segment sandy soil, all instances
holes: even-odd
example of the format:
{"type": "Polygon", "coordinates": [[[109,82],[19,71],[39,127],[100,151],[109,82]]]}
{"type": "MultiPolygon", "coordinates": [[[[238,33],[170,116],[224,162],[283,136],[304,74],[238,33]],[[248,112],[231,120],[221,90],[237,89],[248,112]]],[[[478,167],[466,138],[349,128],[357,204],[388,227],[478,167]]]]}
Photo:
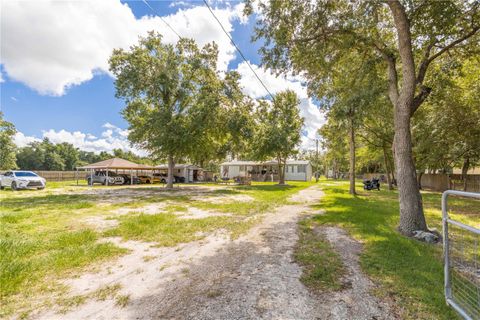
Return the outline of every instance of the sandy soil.
{"type": "Polygon", "coordinates": [[[116,186],[109,188],[96,188],[94,187],[79,191],[75,190],[70,193],[72,194],[87,195],[93,195],[107,199],[111,197],[116,199],[127,198],[127,199],[132,198],[132,194],[136,197],[149,196],[194,196],[205,195],[219,188],[212,186],[199,185],[191,186],[177,186],[170,190],[158,185],[152,185],[150,188],[149,185],[143,185],[141,186],[128,187],[116,186]]]}
{"type": "Polygon", "coordinates": [[[179,213],[179,218],[184,219],[200,219],[208,217],[217,216],[231,216],[231,214],[213,211],[211,210],[203,210],[198,208],[192,207],[187,207],[187,213],[183,212],[179,213]]]}
{"type": "Polygon", "coordinates": [[[220,232],[211,235],[201,241],[188,243],[172,248],[156,248],[150,243],[130,241],[122,242],[118,238],[109,239],[118,245],[130,249],[131,253],[106,266],[104,271],[85,275],[65,282],[71,289],[71,295],[87,295],[106,285],[120,284],[122,288],[118,294],[129,296],[129,303],[124,307],[117,306],[114,298],[98,301],[91,299],[77,308],[65,314],[59,314],[54,310],[34,316],[39,319],[392,319],[389,306],[368,294],[373,285],[361,272],[358,265],[358,255],[361,247],[340,230],[335,228],[322,230],[339,251],[349,271],[344,281],[351,283],[351,287],[340,292],[318,296],[310,292],[299,280],[301,269],[291,258],[297,239],[297,221],[302,214],[312,214],[309,204],[317,202],[323,194],[316,186],[303,190],[292,198],[297,204],[283,206],[265,216],[263,221],[239,239],[233,241],[220,232]]]}
{"type": "Polygon", "coordinates": [[[218,195],[205,197],[206,196],[197,196],[191,197],[192,200],[204,202],[225,203],[234,201],[239,202],[248,202],[254,200],[254,198],[248,195],[240,194],[226,194],[222,195],[218,195]]]}
{"type": "Polygon", "coordinates": [[[120,208],[116,210],[112,211],[114,216],[119,216],[128,214],[134,212],[138,213],[151,214],[151,215],[159,213],[163,211],[170,203],[166,202],[160,202],[162,203],[157,203],[146,205],[141,207],[133,208],[120,208]]]}

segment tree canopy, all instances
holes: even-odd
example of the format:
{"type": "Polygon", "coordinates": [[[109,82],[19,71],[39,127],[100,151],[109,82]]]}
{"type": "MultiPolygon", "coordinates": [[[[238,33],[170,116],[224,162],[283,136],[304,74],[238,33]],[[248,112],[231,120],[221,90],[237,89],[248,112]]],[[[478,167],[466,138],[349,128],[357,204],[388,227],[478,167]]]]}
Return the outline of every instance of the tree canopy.
{"type": "Polygon", "coordinates": [[[11,123],[3,119],[3,114],[4,113],[0,112],[0,170],[9,170],[17,168],[16,161],[16,147],[13,141],[13,138],[16,132],[15,126],[11,123]]]}
{"type": "Polygon", "coordinates": [[[139,39],[139,43],[128,50],[115,50],[110,59],[111,70],[117,77],[115,83],[117,97],[124,99],[127,104],[122,114],[129,123],[129,140],[149,152],[154,159],[168,160],[169,168],[168,186],[171,187],[173,182],[173,168],[175,161],[188,160],[203,166],[212,161],[223,159],[228,155],[234,157],[246,154],[253,134],[252,112],[254,104],[252,100],[243,93],[239,83],[240,77],[238,72],[230,71],[221,76],[217,70],[216,65],[218,50],[215,43],[208,44],[200,49],[192,39],[180,39],[176,45],[164,44],[160,35],[151,32],[147,37],[139,39]]]}
{"type": "MultiPolygon", "coordinates": [[[[379,63],[385,71],[385,88],[394,109],[393,116],[395,132],[393,145],[400,199],[400,231],[409,236],[416,230],[427,230],[421,197],[416,180],[416,172],[413,158],[410,125],[411,118],[431,93],[434,82],[428,80],[429,71],[438,59],[446,54],[461,54],[466,57],[478,54],[479,44],[480,17],[479,2],[458,0],[445,1],[389,0],[366,1],[332,0],[315,1],[303,0],[285,0],[281,1],[260,2],[259,7],[261,12],[255,38],[264,40],[261,50],[263,65],[279,72],[295,72],[302,75],[306,80],[311,94],[316,95],[319,87],[328,86],[332,76],[329,70],[355,50],[380,58],[379,63]]],[[[250,0],[245,8],[247,13],[253,12],[250,0]]]]}
{"type": "Polygon", "coordinates": [[[264,100],[260,100],[256,113],[256,126],[255,137],[252,142],[252,154],[259,160],[265,160],[270,158],[274,158],[278,161],[279,175],[279,184],[285,184],[285,168],[286,160],[294,154],[301,140],[301,129],[303,125],[303,119],[300,115],[298,106],[300,102],[294,91],[286,90],[275,95],[272,104],[264,100]]]}
{"type": "Polygon", "coordinates": [[[218,115],[221,105],[221,97],[222,84],[216,72],[216,65],[218,50],[216,44],[208,44],[199,49],[193,40],[181,39],[176,45],[164,44],[161,35],[152,32],[146,37],[140,38],[138,44],[133,46],[127,51],[120,49],[114,51],[110,59],[110,69],[115,76],[116,96],[125,100],[126,104],[123,115],[129,123],[129,140],[149,152],[155,158],[168,160],[169,168],[168,187],[172,188],[174,161],[179,158],[198,155],[196,148],[205,145],[205,141],[216,135],[218,115]]]}

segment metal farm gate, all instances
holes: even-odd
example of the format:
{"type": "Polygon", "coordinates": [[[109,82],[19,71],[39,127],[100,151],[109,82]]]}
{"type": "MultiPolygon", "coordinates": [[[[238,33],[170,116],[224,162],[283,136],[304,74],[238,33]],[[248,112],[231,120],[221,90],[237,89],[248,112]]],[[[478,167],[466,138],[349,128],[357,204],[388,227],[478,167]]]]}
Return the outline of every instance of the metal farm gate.
{"type": "Polygon", "coordinates": [[[443,193],[442,198],[443,231],[444,251],[445,294],[447,304],[454,308],[464,319],[471,320],[476,320],[480,319],[480,230],[476,227],[465,224],[450,218],[448,214],[448,195],[480,199],[480,193],[476,193],[448,190],[443,193]]]}

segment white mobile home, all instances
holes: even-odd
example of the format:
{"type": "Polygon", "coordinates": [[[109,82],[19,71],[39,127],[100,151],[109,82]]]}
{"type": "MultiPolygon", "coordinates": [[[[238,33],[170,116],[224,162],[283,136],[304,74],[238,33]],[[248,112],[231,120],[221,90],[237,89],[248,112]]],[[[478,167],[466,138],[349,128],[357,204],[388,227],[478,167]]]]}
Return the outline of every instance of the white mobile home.
{"type": "MultiPolygon", "coordinates": [[[[279,181],[278,169],[278,165],[276,161],[257,162],[253,161],[232,161],[222,163],[220,167],[220,172],[221,178],[233,179],[237,177],[249,177],[254,181],[279,181]]],[[[309,161],[299,160],[288,160],[286,163],[285,176],[285,180],[296,181],[310,181],[312,177],[312,166],[309,161]]]]}
{"type": "MultiPolygon", "coordinates": [[[[185,182],[190,183],[194,182],[203,181],[204,180],[203,169],[199,167],[194,165],[184,164],[176,164],[174,167],[174,176],[180,177],[185,179],[185,182]]],[[[168,165],[160,165],[155,168],[157,168],[165,173],[169,172],[168,171],[168,165]]]]}

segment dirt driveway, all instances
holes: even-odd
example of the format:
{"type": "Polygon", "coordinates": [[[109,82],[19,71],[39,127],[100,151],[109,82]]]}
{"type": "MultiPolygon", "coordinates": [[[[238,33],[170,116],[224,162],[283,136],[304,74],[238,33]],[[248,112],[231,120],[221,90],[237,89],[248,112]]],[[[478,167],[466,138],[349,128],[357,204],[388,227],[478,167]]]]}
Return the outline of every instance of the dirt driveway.
{"type": "Polygon", "coordinates": [[[36,318],[49,319],[259,319],[391,319],[389,305],[374,298],[369,292],[372,284],[360,271],[358,265],[358,247],[343,233],[330,229],[328,239],[339,242],[334,247],[347,253],[341,255],[345,264],[353,264],[348,273],[352,286],[342,292],[323,296],[313,295],[299,280],[302,270],[291,258],[297,239],[297,221],[302,214],[312,214],[309,205],[319,201],[323,193],[317,186],[303,190],[291,198],[296,204],[283,206],[265,216],[263,221],[239,239],[232,241],[222,233],[212,235],[201,241],[184,244],[174,248],[153,248],[148,244],[131,241],[118,243],[132,250],[130,254],[124,256],[103,272],[85,275],[68,283],[72,289],[71,295],[93,292],[103,286],[117,284],[120,289],[116,296],[128,297],[128,303],[122,306],[113,298],[101,301],[92,299],[65,314],[59,314],[52,310],[47,313],[37,314],[36,318]],[[354,249],[342,247],[345,243],[354,249]]]}

